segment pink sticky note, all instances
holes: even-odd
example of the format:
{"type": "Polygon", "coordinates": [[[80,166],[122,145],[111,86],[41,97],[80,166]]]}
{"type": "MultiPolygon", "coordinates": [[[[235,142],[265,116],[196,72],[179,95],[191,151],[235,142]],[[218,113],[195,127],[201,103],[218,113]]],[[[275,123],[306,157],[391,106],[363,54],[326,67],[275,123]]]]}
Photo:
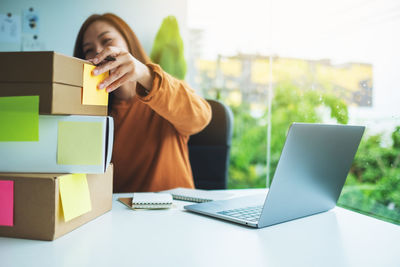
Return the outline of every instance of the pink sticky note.
{"type": "Polygon", "coordinates": [[[14,200],[14,181],[8,180],[0,180],[0,225],[5,226],[13,226],[13,220],[14,200]]]}

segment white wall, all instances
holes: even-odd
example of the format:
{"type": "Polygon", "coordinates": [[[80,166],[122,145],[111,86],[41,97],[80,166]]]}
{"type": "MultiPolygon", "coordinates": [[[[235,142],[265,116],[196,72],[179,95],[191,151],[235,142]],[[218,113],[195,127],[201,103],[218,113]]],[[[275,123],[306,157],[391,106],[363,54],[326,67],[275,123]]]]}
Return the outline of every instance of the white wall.
{"type": "MultiPolygon", "coordinates": [[[[45,50],[53,50],[68,55],[72,55],[74,43],[78,32],[81,25],[87,17],[94,13],[99,13],[112,12],[123,18],[133,29],[142,43],[146,51],[150,53],[154,38],[161,24],[163,18],[169,15],[174,15],[177,19],[180,26],[181,34],[186,45],[187,36],[186,32],[187,18],[187,0],[114,0],[110,1],[98,0],[21,0],[0,0],[0,13],[5,14],[9,12],[13,14],[22,16],[22,11],[31,7],[38,11],[40,16],[39,27],[39,41],[44,43],[45,50]]],[[[21,44],[4,43],[0,43],[0,51],[21,51],[21,44]]]]}

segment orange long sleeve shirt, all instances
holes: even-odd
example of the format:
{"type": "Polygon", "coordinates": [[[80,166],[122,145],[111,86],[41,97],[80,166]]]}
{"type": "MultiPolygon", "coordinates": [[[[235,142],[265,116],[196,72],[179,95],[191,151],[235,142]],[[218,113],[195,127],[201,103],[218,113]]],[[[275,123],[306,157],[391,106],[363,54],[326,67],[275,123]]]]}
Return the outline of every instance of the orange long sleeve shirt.
{"type": "Polygon", "coordinates": [[[207,101],[198,96],[185,82],[176,79],[166,73],[157,64],[147,64],[154,74],[153,86],[149,94],[145,96],[138,88],[135,97],[128,101],[117,101],[112,104],[110,115],[114,118],[115,127],[113,152],[112,161],[114,165],[114,192],[160,191],[177,187],[193,188],[194,184],[189,160],[187,143],[190,135],[194,134],[202,130],[209,122],[211,118],[211,109],[207,101]]]}

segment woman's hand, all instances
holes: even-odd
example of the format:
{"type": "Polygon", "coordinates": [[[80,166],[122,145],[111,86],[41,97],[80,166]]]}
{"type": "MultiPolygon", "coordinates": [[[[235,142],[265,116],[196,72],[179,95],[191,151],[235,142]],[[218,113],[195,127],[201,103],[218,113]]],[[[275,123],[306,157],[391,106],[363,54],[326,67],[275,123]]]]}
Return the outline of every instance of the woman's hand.
{"type": "Polygon", "coordinates": [[[100,90],[106,88],[107,92],[111,92],[128,82],[138,82],[148,90],[151,90],[153,81],[151,73],[148,67],[135,58],[127,51],[118,47],[112,46],[108,46],[93,58],[88,61],[90,61],[98,66],[93,70],[93,75],[98,75],[110,71],[109,77],[103,80],[98,86],[100,90]],[[107,61],[107,57],[116,59],[113,61],[107,61]]]}

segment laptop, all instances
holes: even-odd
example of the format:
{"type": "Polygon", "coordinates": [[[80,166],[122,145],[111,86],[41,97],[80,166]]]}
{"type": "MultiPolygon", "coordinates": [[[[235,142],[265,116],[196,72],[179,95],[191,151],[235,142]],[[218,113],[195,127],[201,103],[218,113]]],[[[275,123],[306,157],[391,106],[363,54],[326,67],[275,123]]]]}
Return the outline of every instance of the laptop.
{"type": "Polygon", "coordinates": [[[265,193],[242,197],[184,206],[189,211],[222,219],[256,228],[261,228],[292,220],[327,211],[335,207],[343,187],[364,131],[365,126],[338,125],[322,124],[293,123],[289,129],[283,149],[269,190],[265,193]]]}

